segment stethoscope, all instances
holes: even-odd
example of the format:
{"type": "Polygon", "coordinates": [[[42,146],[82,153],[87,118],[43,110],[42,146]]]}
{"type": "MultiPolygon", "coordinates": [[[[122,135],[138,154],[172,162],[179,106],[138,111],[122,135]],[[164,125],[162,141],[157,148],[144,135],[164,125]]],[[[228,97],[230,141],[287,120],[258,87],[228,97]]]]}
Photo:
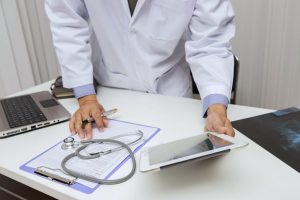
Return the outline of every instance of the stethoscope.
{"type": "Polygon", "coordinates": [[[76,150],[67,156],[62,160],[61,165],[62,169],[68,174],[75,177],[92,182],[103,184],[118,184],[126,181],[131,178],[134,174],[136,169],[136,161],[133,153],[130,147],[131,146],[140,142],[143,138],[143,132],[140,130],[138,130],[134,133],[124,134],[105,139],[96,139],[81,141],[77,141],[72,137],[68,137],[63,140],[63,144],[60,146],[64,150],[76,150]],[[121,150],[127,150],[127,151],[132,162],[132,168],[129,174],[121,178],[112,180],[99,179],[95,177],[83,174],[70,169],[66,165],[69,160],[75,157],[85,160],[95,159],[121,150]],[[110,149],[101,151],[93,152],[88,152],[87,149],[94,144],[110,144],[117,145],[117,147],[110,149]],[[116,139],[118,139],[130,136],[136,136],[137,138],[127,143],[122,142],[116,139]],[[81,153],[84,151],[85,155],[81,153]]]}

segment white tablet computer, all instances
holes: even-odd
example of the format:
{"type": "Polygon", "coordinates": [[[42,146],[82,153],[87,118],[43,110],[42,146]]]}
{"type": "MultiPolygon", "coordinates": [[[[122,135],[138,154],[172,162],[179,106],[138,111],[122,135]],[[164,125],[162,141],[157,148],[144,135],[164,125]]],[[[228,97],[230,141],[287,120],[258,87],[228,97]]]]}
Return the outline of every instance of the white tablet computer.
{"type": "Polygon", "coordinates": [[[144,172],[154,170],[159,170],[163,168],[172,166],[176,164],[184,163],[190,161],[200,160],[216,156],[221,155],[230,151],[230,150],[245,146],[249,143],[236,140],[236,139],[226,135],[222,134],[208,133],[202,134],[195,136],[166,143],[161,144],[143,149],[140,155],[140,171],[144,172]]]}

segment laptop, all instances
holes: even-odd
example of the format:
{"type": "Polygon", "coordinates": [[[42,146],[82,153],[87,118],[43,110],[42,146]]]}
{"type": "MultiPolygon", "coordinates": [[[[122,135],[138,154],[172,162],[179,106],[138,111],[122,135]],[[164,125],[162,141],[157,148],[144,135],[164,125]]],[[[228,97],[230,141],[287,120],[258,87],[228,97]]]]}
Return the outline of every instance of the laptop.
{"type": "Polygon", "coordinates": [[[66,121],[70,118],[70,113],[47,91],[40,91],[42,92],[33,93],[25,95],[2,99],[0,99],[0,138],[3,138],[26,132],[48,126],[58,123],[66,121]]]}

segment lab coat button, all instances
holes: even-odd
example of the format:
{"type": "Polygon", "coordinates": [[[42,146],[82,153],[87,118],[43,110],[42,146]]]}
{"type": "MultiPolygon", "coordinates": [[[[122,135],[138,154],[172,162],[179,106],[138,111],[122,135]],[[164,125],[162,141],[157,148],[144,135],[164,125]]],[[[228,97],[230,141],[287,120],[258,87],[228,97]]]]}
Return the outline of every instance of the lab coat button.
{"type": "Polygon", "coordinates": [[[136,30],[135,29],[131,29],[130,32],[131,34],[135,34],[136,32],[136,30]]]}

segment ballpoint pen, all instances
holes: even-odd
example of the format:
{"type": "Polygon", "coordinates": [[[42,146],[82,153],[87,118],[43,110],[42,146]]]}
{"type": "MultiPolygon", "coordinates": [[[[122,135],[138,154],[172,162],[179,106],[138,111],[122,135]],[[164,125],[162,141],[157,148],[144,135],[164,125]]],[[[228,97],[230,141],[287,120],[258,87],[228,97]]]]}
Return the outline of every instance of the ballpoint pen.
{"type": "MultiPolygon", "coordinates": [[[[106,117],[117,112],[118,109],[116,108],[109,110],[102,113],[101,112],[101,117],[106,117]]],[[[94,118],[91,117],[82,121],[82,127],[84,128],[87,124],[95,122],[94,118]]]]}

